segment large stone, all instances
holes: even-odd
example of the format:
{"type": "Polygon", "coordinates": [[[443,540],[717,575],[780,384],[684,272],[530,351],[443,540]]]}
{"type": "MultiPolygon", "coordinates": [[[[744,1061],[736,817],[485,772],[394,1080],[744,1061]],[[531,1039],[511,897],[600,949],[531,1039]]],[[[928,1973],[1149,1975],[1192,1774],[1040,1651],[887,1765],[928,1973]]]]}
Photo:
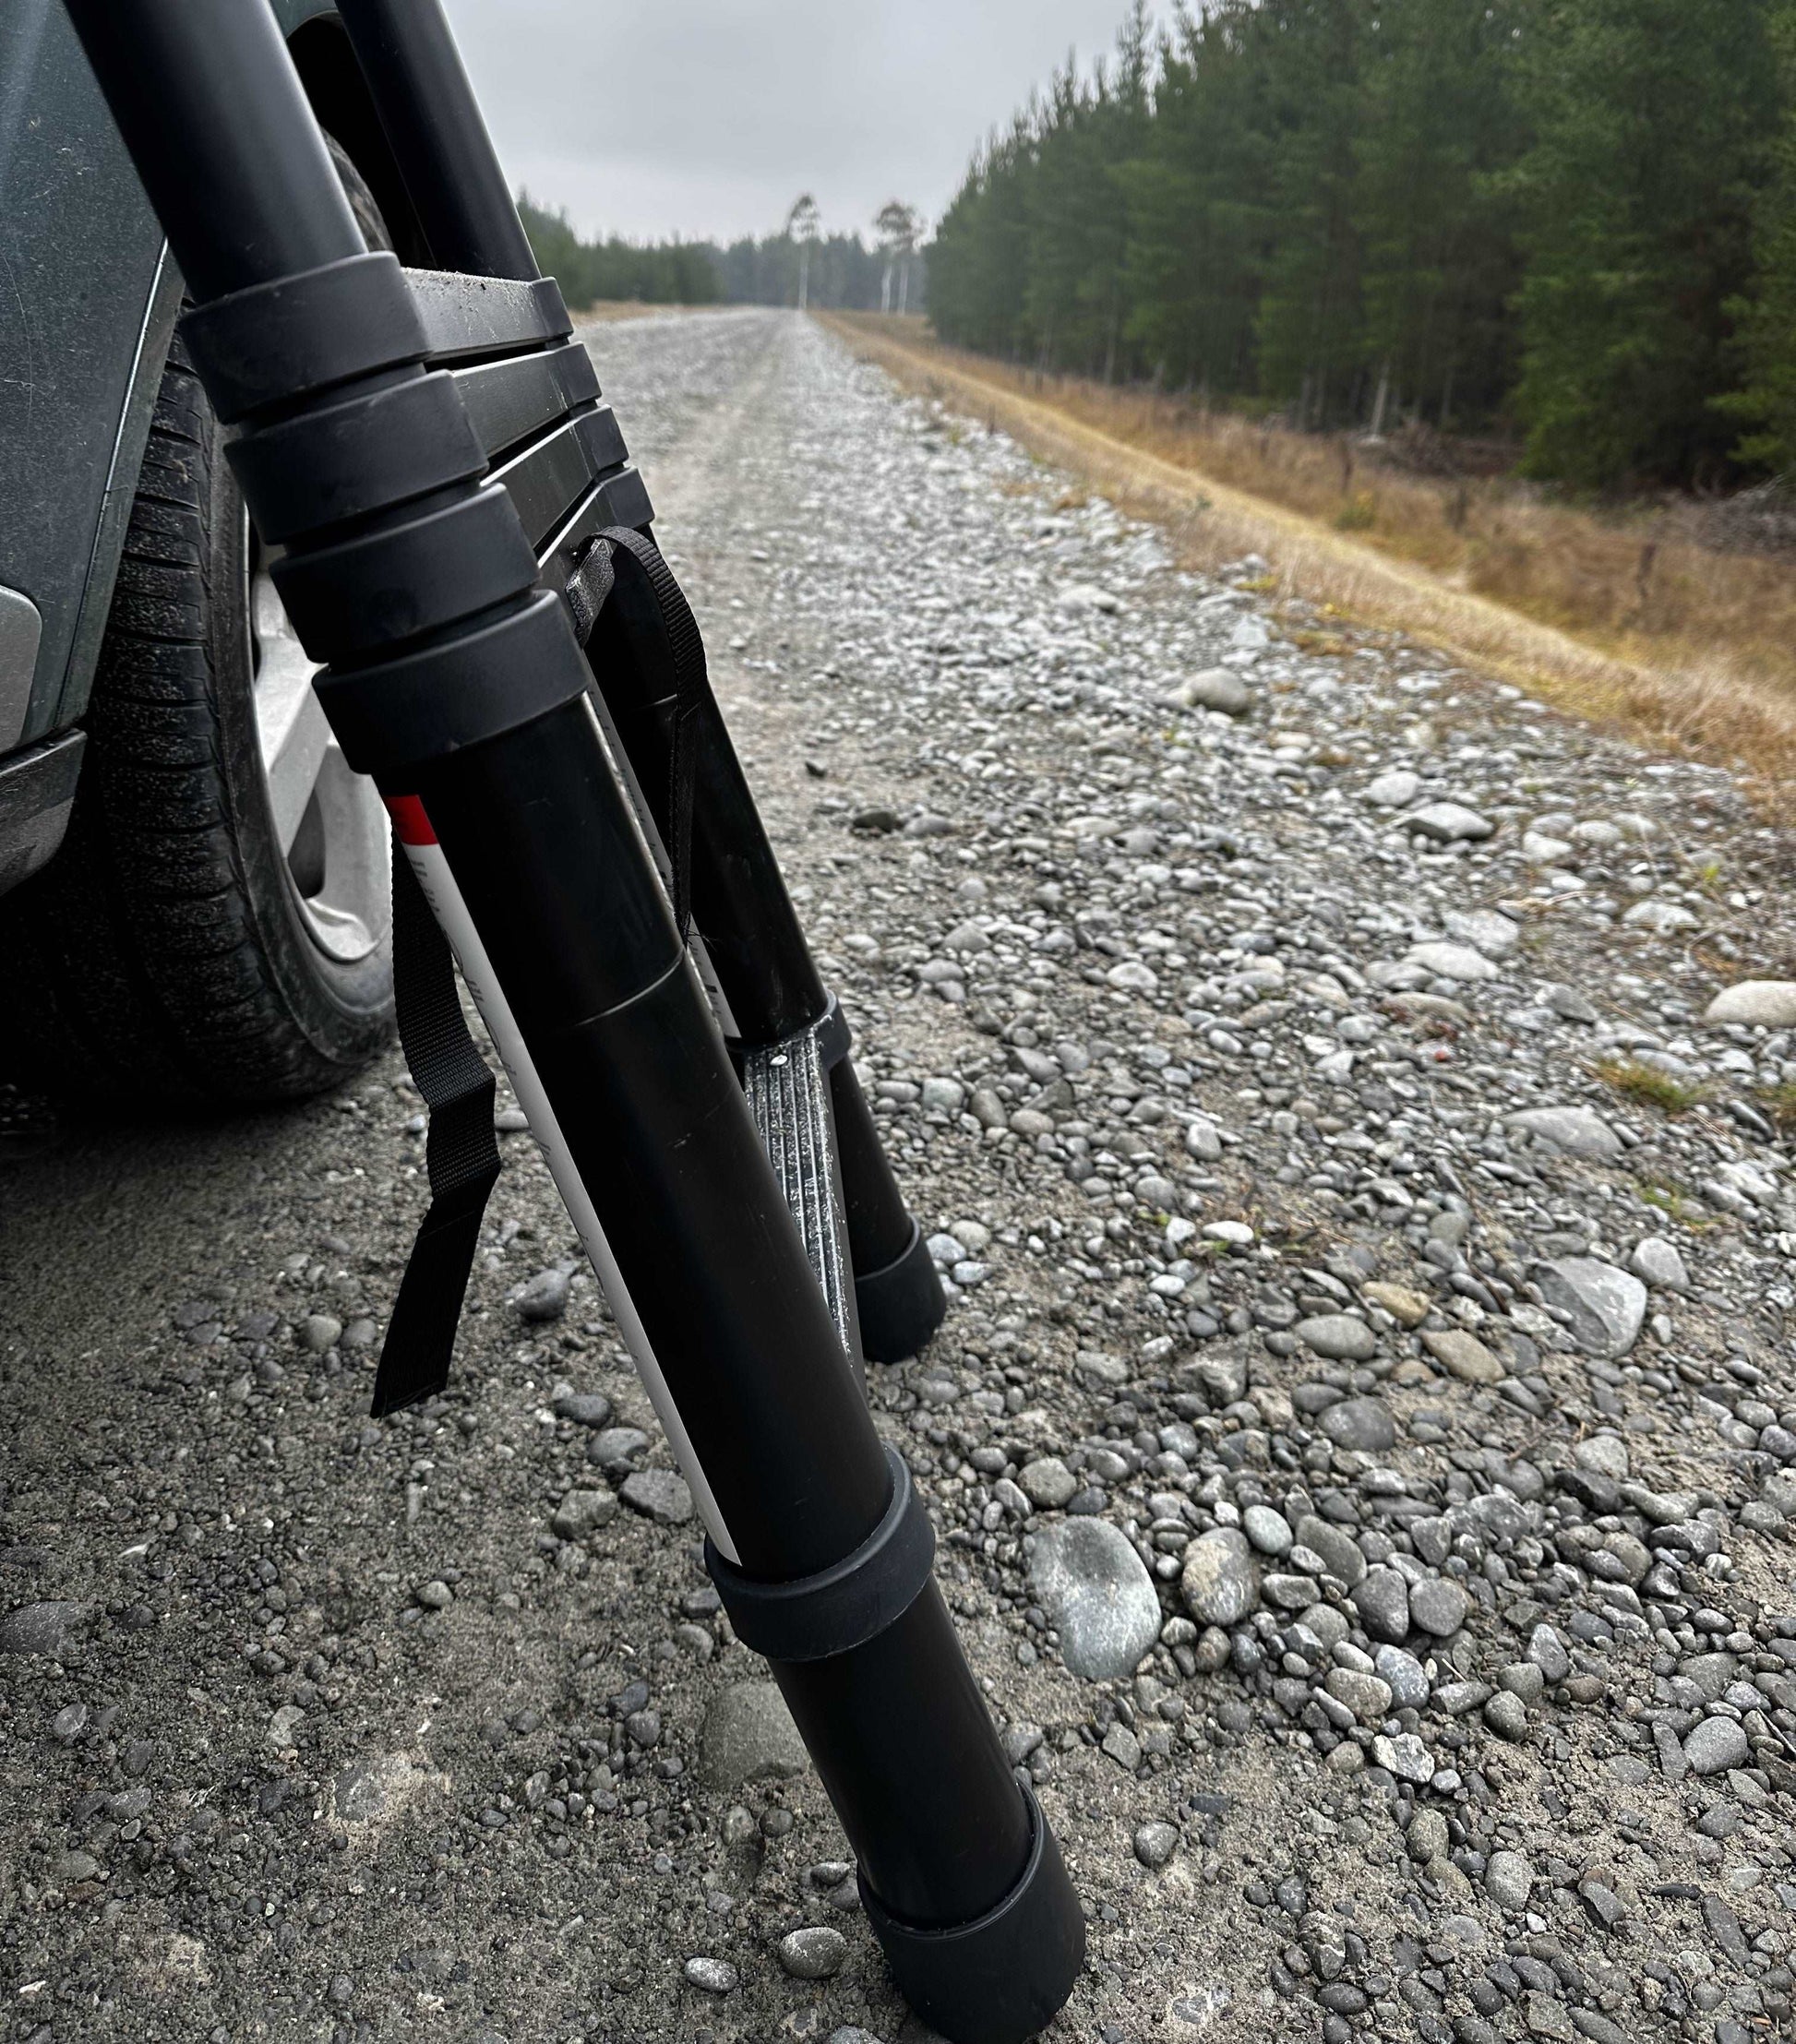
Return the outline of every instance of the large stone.
{"type": "Polygon", "coordinates": [[[1393,1700],[1391,1688],[1382,1678],[1338,1666],[1328,1672],[1324,1685],[1329,1694],[1348,1708],[1362,1725],[1381,1724],[1390,1714],[1393,1700]]]}
{"type": "Polygon", "coordinates": [[[1491,958],[1500,957],[1515,948],[1522,935],[1521,926],[1507,915],[1486,908],[1467,912],[1449,911],[1443,918],[1443,926],[1449,938],[1472,946],[1491,958]]]}
{"type": "Polygon", "coordinates": [[[1120,1529],[1099,1517],[1072,1517],[1037,1534],[1029,1569],[1029,1591],[1060,1632],[1061,1656],[1070,1671],[1090,1679],[1113,1679],[1130,1676],[1157,1639],[1163,1617],[1152,1579],[1132,1546],[1120,1529]]]}
{"type": "Polygon", "coordinates": [[[1298,1544],[1307,1548],[1321,1558],[1330,1574],[1339,1579],[1350,1590],[1364,1579],[1367,1564],[1363,1552],[1347,1531],[1312,1513],[1300,1516],[1295,1530],[1298,1544]]]}
{"type": "Polygon", "coordinates": [[[1662,1237],[1647,1237],[1636,1245],[1629,1260],[1629,1270],[1650,1287],[1682,1292],[1688,1289],[1689,1278],[1682,1256],[1675,1245],[1662,1237]]]}
{"type": "Polygon", "coordinates": [[[1365,1362],[1373,1359],[1378,1348],[1376,1334],[1366,1321],[1345,1312],[1308,1318],[1298,1322],[1294,1331],[1298,1338],[1315,1353],[1328,1359],[1365,1362]]]}
{"type": "Polygon", "coordinates": [[[1487,1862],[1484,1878],[1486,1893],[1500,1908],[1514,1912],[1525,1908],[1531,1895],[1535,1876],[1529,1862],[1518,1852],[1504,1849],[1492,1853],[1487,1862]]]}
{"type": "Polygon", "coordinates": [[[1747,1766],[1752,1755],[1743,1727],[1734,1719],[1719,1715],[1704,1718],[1685,1738],[1682,1751],[1692,1771],[1698,1775],[1710,1775],[1747,1766]]]}
{"type": "Polygon", "coordinates": [[[736,1682],[720,1691],[707,1710],[700,1734],[700,1763],[706,1779],[712,1787],[725,1791],[760,1779],[790,1777],[805,1772],[811,1763],[779,1689],[771,1679],[736,1682]]]}
{"type": "Polygon", "coordinates": [[[1017,1477],[1018,1484],[1032,1504],[1041,1509],[1059,1510],[1064,1508],[1080,1490],[1079,1480],[1058,1456],[1045,1456],[1035,1459],[1023,1467],[1017,1477]]]}
{"type": "Polygon", "coordinates": [[[1630,1475],[1630,1460],[1625,1443],[1619,1435],[1611,1432],[1598,1432],[1575,1443],[1573,1449],[1573,1461],[1578,1468],[1607,1477],[1611,1483],[1619,1484],[1627,1480],[1630,1475]]]}
{"type": "Polygon", "coordinates": [[[1374,1763],[1385,1768],[1399,1779],[1419,1786],[1429,1784],[1435,1771],[1434,1759],[1417,1734],[1406,1733],[1394,1736],[1378,1735],[1372,1739],[1371,1751],[1374,1763]]]}
{"type": "Polygon", "coordinates": [[[1509,1130],[1544,1142],[1572,1156],[1602,1162],[1621,1156],[1624,1146],[1612,1129],[1594,1111],[1585,1107],[1559,1106],[1522,1110],[1506,1118],[1509,1130]]]}
{"type": "Polygon", "coordinates": [[[1166,699],[1186,708],[1216,711],[1232,716],[1244,715],[1252,705],[1252,694],[1235,672],[1218,665],[1180,681],[1167,692],[1166,699]]]}
{"type": "Polygon", "coordinates": [[[64,1600],[47,1600],[20,1606],[0,1617],[0,1655],[36,1655],[54,1658],[63,1657],[76,1633],[84,1627],[90,1615],[90,1607],[85,1603],[64,1600]]]}
{"type": "Polygon", "coordinates": [[[644,1469],[628,1476],[620,1488],[624,1502],[661,1524],[670,1526],[684,1524],[691,1518],[694,1507],[690,1490],[684,1479],[674,1472],[644,1469]]]}
{"type": "Polygon", "coordinates": [[[561,1539],[575,1541],[609,1523],[618,1511],[616,1495],[607,1489],[574,1488],[567,1492],[550,1518],[551,1530],[561,1539]]]}
{"type": "Polygon", "coordinates": [[[1720,991],[1706,1010],[1703,1020],[1713,1024],[1740,1023],[1777,1029],[1796,1027],[1796,981],[1742,981],[1720,991]]]}
{"type": "Polygon", "coordinates": [[[1493,835],[1496,827],[1493,823],[1464,804],[1448,800],[1431,803],[1405,816],[1402,820],[1406,827],[1442,843],[1482,841],[1493,835]]]}
{"type": "Polygon", "coordinates": [[[1428,941],[1412,946],[1406,961],[1435,977],[1460,983],[1472,983],[1495,979],[1499,970],[1482,952],[1469,945],[1447,941],[1428,941]]]}
{"type": "Polygon", "coordinates": [[[1383,1452],[1395,1445],[1395,1425],[1387,1408],[1373,1398],[1355,1398],[1339,1402],[1324,1410],[1316,1421],[1321,1432],[1335,1446],[1370,1453],[1383,1452]]]}
{"type": "Polygon", "coordinates": [[[1392,808],[1407,808],[1416,798],[1421,787],[1420,777],[1409,769],[1393,769],[1381,773],[1364,789],[1364,799],[1375,806],[1392,808]]]}
{"type": "Polygon", "coordinates": [[[1648,1297],[1646,1285],[1634,1275],[1615,1266],[1586,1258],[1567,1258],[1536,1264],[1532,1273],[1548,1305],[1565,1310],[1571,1317],[1571,1333],[1583,1352],[1598,1357],[1612,1358],[1627,1354],[1638,1337],[1645,1317],[1648,1297]]]}
{"type": "Polygon", "coordinates": [[[810,1926],[793,1930],[781,1940],[776,1949],[781,1968],[792,1978],[812,1981],[828,1979],[840,1971],[847,1954],[846,1938],[832,1926],[810,1926]]]}
{"type": "Polygon", "coordinates": [[[1408,1635],[1410,1618],[1408,1586],[1404,1577],[1394,1569],[1380,1567],[1371,1569],[1351,1596],[1351,1601],[1367,1633],[1374,1640],[1399,1645],[1408,1635]]]}
{"type": "Polygon", "coordinates": [[[1426,1295],[1401,1285],[1385,1281],[1373,1281],[1363,1285],[1361,1295],[1367,1304],[1388,1312],[1406,1328],[1416,1328],[1428,1317],[1432,1302],[1426,1295]]]}
{"type": "Polygon", "coordinates": [[[537,1273],[513,1295],[513,1304],[520,1317],[529,1322],[547,1322],[561,1319],[570,1297],[571,1280],[569,1273],[551,1268],[537,1273]]]}
{"type": "Polygon", "coordinates": [[[1657,898],[1647,898],[1635,903],[1625,912],[1622,919],[1625,926],[1645,929],[1653,935],[1669,936],[1697,926],[1700,917],[1680,904],[1657,898]]]}
{"type": "Polygon", "coordinates": [[[1249,1540],[1236,1528],[1221,1528],[1206,1533],[1188,1547],[1179,1586],[1190,1614],[1202,1623],[1224,1627],[1239,1622],[1254,1609],[1259,1601],[1259,1573],[1249,1540]]]}
{"type": "Polygon", "coordinates": [[[1422,1344],[1450,1375],[1463,1381],[1481,1386],[1501,1383],[1506,1373],[1501,1360],[1476,1337],[1464,1330],[1427,1331],[1421,1336],[1422,1344]]]}
{"type": "Polygon", "coordinates": [[[1436,1638],[1448,1638],[1461,1628],[1470,1608],[1470,1596],[1456,1584],[1443,1578],[1429,1577],[1409,1588],[1409,1607],[1411,1621],[1416,1630],[1436,1638]]]}

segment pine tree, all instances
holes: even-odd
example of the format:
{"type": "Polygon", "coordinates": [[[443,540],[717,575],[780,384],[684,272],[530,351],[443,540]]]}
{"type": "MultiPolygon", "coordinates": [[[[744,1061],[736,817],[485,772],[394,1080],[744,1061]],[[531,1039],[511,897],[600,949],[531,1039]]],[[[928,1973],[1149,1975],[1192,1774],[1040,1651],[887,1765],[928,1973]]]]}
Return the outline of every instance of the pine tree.
{"type": "Polygon", "coordinates": [[[1754,427],[1735,448],[1736,458],[1796,481],[1796,0],[1778,0],[1769,26],[1781,90],[1781,122],[1771,153],[1771,173],[1760,196],[1754,217],[1754,275],[1751,293],[1730,307],[1739,322],[1739,345],[1746,374],[1745,388],[1721,400],[1724,412],[1754,427]]]}
{"type": "Polygon", "coordinates": [[[1765,0],[1537,0],[1519,40],[1516,77],[1534,117],[1537,137],[1508,183],[1518,201],[1526,271],[1517,300],[1524,346],[1518,403],[1528,428],[1527,464],[1532,472],[1600,488],[1651,475],[1690,481],[1719,471],[1729,436],[1710,400],[1728,382],[1729,305],[1748,277],[1753,182],[1773,119],[1772,78],[1765,40],[1765,0]]]}
{"type": "Polygon", "coordinates": [[[1195,18],[1181,15],[1161,61],[1152,126],[1141,153],[1121,171],[1131,220],[1128,261],[1129,332],[1162,381],[1227,396],[1254,388],[1254,324],[1270,223],[1263,197],[1269,173],[1269,141],[1258,114],[1262,97],[1248,45],[1253,31],[1251,0],[1226,0],[1195,18]]]}
{"type": "Polygon", "coordinates": [[[1371,0],[1264,0],[1256,19],[1261,58],[1267,67],[1272,178],[1266,199],[1275,226],[1258,316],[1261,386],[1264,394],[1291,402],[1299,424],[1322,424],[1348,401],[1361,357],[1359,249],[1354,217],[1355,143],[1359,110],[1359,66],[1371,0]]]}
{"type": "Polygon", "coordinates": [[[1507,95],[1503,54],[1518,11],[1514,0],[1499,5],[1467,5],[1467,0],[1384,0],[1363,38],[1363,85],[1354,211],[1361,251],[1365,356],[1374,374],[1371,421],[1376,431],[1404,408],[1448,425],[1467,413],[1487,413],[1500,403],[1508,377],[1504,302],[1515,283],[1515,259],[1503,209],[1488,182],[1518,154],[1518,123],[1507,95]]]}

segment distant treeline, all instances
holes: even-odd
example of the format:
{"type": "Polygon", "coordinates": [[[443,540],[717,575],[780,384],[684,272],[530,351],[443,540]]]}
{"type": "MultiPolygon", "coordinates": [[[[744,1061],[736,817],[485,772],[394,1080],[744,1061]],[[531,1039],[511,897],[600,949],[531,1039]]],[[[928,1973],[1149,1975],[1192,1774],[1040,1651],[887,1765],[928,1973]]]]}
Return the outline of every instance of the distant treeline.
{"type": "Polygon", "coordinates": [[[944,340],[1060,371],[1147,380],[1284,412],[1300,426],[1428,424],[1524,432],[1530,472],[1587,487],[1796,471],[1796,0],[1209,0],[1156,40],[1139,4],[1112,61],[1088,83],[1064,73],[977,156],[930,249],[930,312],[944,340]]]}
{"type": "MultiPolygon", "coordinates": [[[[557,279],[569,305],[583,305],[603,301],[696,305],[724,303],[796,305],[798,298],[800,249],[797,242],[786,234],[742,239],[725,247],[708,242],[635,243],[615,237],[596,242],[581,241],[563,212],[551,212],[523,197],[519,208],[540,265],[557,279]]],[[[886,257],[854,235],[832,234],[811,245],[808,287],[809,304],[821,308],[878,309],[886,257]]],[[[924,263],[919,255],[911,257],[912,307],[920,303],[924,263]]]]}

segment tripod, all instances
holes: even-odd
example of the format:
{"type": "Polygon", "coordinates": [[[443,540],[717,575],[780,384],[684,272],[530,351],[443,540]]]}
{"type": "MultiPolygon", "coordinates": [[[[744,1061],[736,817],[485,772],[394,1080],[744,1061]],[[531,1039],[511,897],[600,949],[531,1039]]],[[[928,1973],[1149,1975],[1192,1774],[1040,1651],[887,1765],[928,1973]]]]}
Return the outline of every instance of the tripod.
{"type": "Polygon", "coordinates": [[[932,1577],[933,1530],[901,1458],[880,1445],[862,1393],[857,1358],[909,1355],[940,1320],[941,1294],[846,1057],[846,1026],[820,981],[703,672],[696,628],[651,537],[652,508],[553,281],[540,276],[436,0],[340,0],[340,10],[428,269],[366,249],[267,0],[68,0],[71,14],[190,291],[185,341],[232,442],[230,455],[295,630],[324,668],[316,687],[344,757],[382,789],[408,864],[456,958],[591,1257],[706,1524],[708,1562],[738,1638],[767,1657],[856,1855],[867,1913],[906,1998],[957,2044],[997,2044],[1032,2035],[1064,2002],[1084,1957],[1083,1917],[1039,1805],[1009,1768],[932,1577]]]}

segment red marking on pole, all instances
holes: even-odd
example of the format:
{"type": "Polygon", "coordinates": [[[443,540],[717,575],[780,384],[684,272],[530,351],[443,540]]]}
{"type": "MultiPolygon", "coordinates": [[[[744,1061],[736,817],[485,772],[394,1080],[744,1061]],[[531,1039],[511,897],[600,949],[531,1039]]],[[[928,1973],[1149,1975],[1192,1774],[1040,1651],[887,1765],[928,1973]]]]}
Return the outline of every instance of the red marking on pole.
{"type": "Polygon", "coordinates": [[[409,846],[425,846],[437,844],[437,840],[420,799],[415,796],[388,796],[384,798],[401,844],[409,846]]]}

